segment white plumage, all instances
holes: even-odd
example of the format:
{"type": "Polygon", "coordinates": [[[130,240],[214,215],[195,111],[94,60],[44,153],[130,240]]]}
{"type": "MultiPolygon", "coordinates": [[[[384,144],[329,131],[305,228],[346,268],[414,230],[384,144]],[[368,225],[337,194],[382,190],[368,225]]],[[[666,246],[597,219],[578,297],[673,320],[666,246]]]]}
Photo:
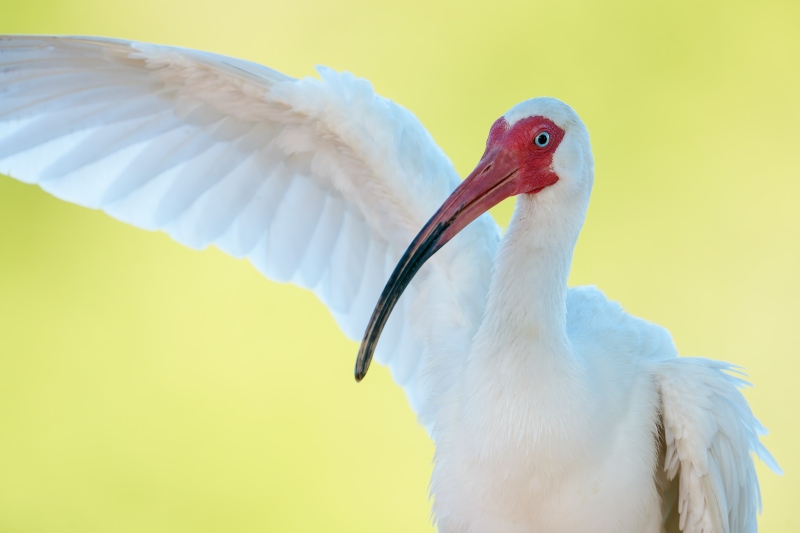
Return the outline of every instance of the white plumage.
{"type": "MultiPolygon", "coordinates": [[[[509,229],[501,243],[499,229],[487,214],[477,218],[422,267],[398,303],[377,346],[376,358],[388,367],[437,445],[433,479],[434,515],[442,532],[669,531],[735,533],[755,531],[760,500],[751,452],[779,471],[757,438],[763,431],[737,388],[743,384],[729,365],[704,359],[679,358],[667,331],[629,315],[594,288],[566,289],[566,279],[592,186],[593,164],[587,131],[573,110],[553,99],[534,99],[516,106],[503,117],[509,128],[531,117],[545,117],[565,131],[549,166],[559,182],[520,197],[509,229]]],[[[385,283],[411,240],[460,183],[453,166],[410,112],[375,94],[367,81],[319,68],[320,79],[296,80],[254,63],[191,50],[97,38],[8,37],[0,39],[0,172],[40,187],[60,198],[105,212],[135,226],[165,232],[193,249],[214,245],[236,257],[245,257],[267,277],[309,288],[326,304],[348,338],[359,339],[385,283]]]]}

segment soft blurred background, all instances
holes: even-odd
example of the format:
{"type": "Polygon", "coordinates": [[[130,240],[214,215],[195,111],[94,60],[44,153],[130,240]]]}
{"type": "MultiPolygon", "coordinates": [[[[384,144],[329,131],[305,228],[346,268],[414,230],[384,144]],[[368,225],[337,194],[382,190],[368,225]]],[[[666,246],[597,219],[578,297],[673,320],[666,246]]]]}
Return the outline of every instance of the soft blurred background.
{"type": "MultiPolygon", "coordinates": [[[[410,1],[386,3],[355,0],[0,0],[0,32],[104,35],[204,49],[258,61],[294,76],[312,75],[315,63],[349,71],[373,81],[377,91],[414,111],[465,175],[479,158],[490,123],[514,103],[539,94],[567,100],[581,115],[592,133],[596,162],[595,194],[575,258],[571,283],[597,285],[632,312],[670,328],[681,353],[724,359],[745,367],[756,387],[745,392],[755,412],[771,431],[765,441],[787,473],[779,478],[759,465],[764,501],[762,532],[797,530],[800,457],[798,364],[800,281],[800,1],[531,1],[494,3],[410,1]]],[[[325,309],[309,293],[262,279],[251,266],[212,250],[196,254],[163,236],[132,229],[102,214],[59,202],[37,189],[0,176],[0,531],[17,533],[339,531],[344,532],[431,532],[427,491],[433,448],[384,368],[375,368],[360,386],[351,379],[356,346],[342,337],[325,309]]],[[[513,204],[504,203],[493,213],[505,225],[513,204]]]]}

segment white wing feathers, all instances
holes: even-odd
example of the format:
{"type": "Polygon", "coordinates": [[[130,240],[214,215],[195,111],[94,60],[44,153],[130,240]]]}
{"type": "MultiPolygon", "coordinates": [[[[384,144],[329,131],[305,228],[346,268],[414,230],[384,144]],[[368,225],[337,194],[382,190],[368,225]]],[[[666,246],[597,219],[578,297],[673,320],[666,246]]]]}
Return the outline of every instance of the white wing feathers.
{"type": "Polygon", "coordinates": [[[758,439],[766,431],[755,418],[738,388],[748,384],[731,373],[735,368],[725,363],[699,358],[674,358],[658,362],[656,377],[661,392],[665,453],[665,469],[668,480],[679,484],[678,506],[679,526],[682,533],[756,533],[756,516],[760,509],[760,493],[751,453],[755,454],[778,474],[779,466],[758,439]]]}
{"type": "MultiPolygon", "coordinates": [[[[312,289],[329,308],[342,329],[351,339],[359,339],[384,283],[408,243],[460,180],[453,166],[410,112],[374,94],[370,83],[320,67],[320,79],[295,80],[258,64],[186,49],[95,38],[0,37],[0,171],[74,203],[98,209],[137,227],[165,231],[180,243],[198,249],[212,244],[235,257],[246,257],[266,276],[312,289]]],[[[431,420],[423,411],[432,386],[421,377],[432,349],[454,333],[469,342],[481,317],[499,231],[489,217],[485,215],[432,259],[401,300],[380,342],[375,358],[388,366],[425,424],[431,420]],[[434,299],[450,311],[433,316],[415,312],[421,299],[434,299]]]]}
{"type": "Polygon", "coordinates": [[[591,287],[577,287],[568,292],[568,329],[571,341],[582,353],[604,358],[617,358],[621,368],[643,365],[641,375],[653,381],[658,390],[661,404],[660,421],[664,438],[660,449],[665,464],[655,474],[661,488],[665,533],[755,533],[757,513],[760,509],[760,494],[752,454],[757,456],[774,471],[780,472],[778,465],[758,439],[766,432],[753,414],[739,388],[748,384],[737,375],[737,368],[722,362],[701,358],[679,357],[669,332],[663,328],[626,313],[618,303],[609,300],[598,290],[591,287]]]}

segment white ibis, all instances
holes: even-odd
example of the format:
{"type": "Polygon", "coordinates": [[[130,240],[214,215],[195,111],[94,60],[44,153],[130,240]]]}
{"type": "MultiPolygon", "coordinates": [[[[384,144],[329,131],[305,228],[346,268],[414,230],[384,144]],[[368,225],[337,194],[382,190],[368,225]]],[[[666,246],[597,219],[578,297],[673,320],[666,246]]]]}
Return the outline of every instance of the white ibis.
{"type": "Polygon", "coordinates": [[[678,357],[668,331],[629,315],[595,288],[567,288],[567,275],[592,188],[593,162],[587,129],[572,109],[557,100],[541,97],[516,105],[493,124],[481,162],[461,184],[452,165],[417,120],[405,109],[374,94],[369,82],[320,68],[321,79],[297,80],[249,62],[186,49],[98,38],[8,37],[0,39],[0,171],[72,202],[101,210],[136,227],[165,231],[179,242],[197,249],[214,245],[236,257],[246,257],[267,277],[312,289],[329,308],[346,335],[355,339],[367,328],[356,365],[356,379],[363,379],[372,357],[389,367],[437,446],[431,487],[434,517],[442,533],[605,532],[753,533],[760,502],[753,452],[777,472],[779,467],[758,440],[763,430],[737,388],[743,384],[730,365],[705,359],[678,357]],[[504,198],[519,196],[512,222],[503,238],[486,211],[504,198]]]}

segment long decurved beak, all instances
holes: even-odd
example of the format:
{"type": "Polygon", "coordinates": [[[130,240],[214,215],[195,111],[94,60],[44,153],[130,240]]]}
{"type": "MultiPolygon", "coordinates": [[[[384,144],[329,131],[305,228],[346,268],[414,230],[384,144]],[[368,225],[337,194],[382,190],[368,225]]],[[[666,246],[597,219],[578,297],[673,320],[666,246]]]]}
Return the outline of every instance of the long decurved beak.
{"type": "Polygon", "coordinates": [[[476,168],[454,191],[421,230],[404,253],[389,279],[373,312],[362,341],[355,366],[355,380],[361,382],[369,368],[379,337],[396,303],[417,272],[430,257],[470,223],[501,201],[520,192],[516,177],[519,167],[518,163],[508,150],[499,149],[485,154],[476,168]]]}

